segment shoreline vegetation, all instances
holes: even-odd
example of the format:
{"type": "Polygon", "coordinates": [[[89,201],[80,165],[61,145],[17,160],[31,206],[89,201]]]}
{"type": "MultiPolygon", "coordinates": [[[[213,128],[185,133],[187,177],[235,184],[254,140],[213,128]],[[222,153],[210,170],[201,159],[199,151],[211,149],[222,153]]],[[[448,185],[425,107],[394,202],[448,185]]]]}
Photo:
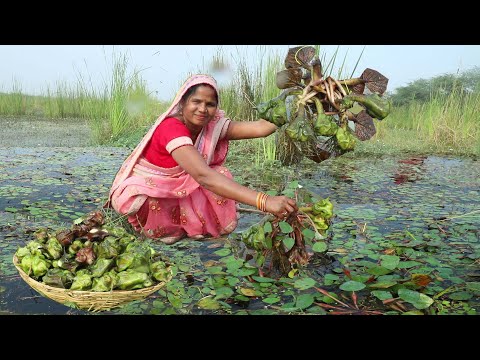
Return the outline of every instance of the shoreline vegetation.
{"type": "MultiPolygon", "coordinates": [[[[267,278],[251,265],[260,259],[245,251],[240,235],[263,215],[247,211],[240,217],[237,229],[223,246],[207,240],[162,246],[160,250],[177,265],[176,277],[155,296],[112,310],[111,314],[273,315],[322,314],[375,314],[379,311],[386,315],[473,315],[479,313],[478,299],[479,285],[475,267],[478,263],[478,191],[480,143],[480,103],[479,72],[468,73],[469,84],[462,75],[415,81],[408,87],[386,95],[393,99],[394,109],[385,120],[375,122],[377,133],[370,140],[358,143],[353,151],[318,165],[305,158],[305,164],[279,169],[274,134],[266,139],[231,142],[227,164],[236,180],[247,187],[287,194],[303,188],[301,200],[308,194],[334,200],[335,214],[328,240],[328,259],[320,256],[311,259],[309,267],[277,280],[267,278]]],[[[114,176],[123,160],[168,105],[152,97],[138,71],[128,72],[128,57],[119,54],[115,59],[111,78],[103,89],[94,89],[82,78],[74,87],[61,82],[41,96],[25,95],[20,83],[14,83],[13,92],[3,93],[0,83],[0,154],[3,160],[3,181],[0,191],[4,207],[0,213],[5,224],[0,238],[3,246],[0,252],[7,259],[0,268],[0,289],[5,295],[3,314],[81,314],[86,312],[61,305],[32,292],[27,283],[18,284],[18,274],[11,260],[13,254],[39,227],[64,228],[104,203],[114,176]]],[[[238,61],[230,86],[221,88],[221,106],[232,119],[257,119],[257,114],[252,105],[276,97],[280,92],[275,83],[276,72],[283,68],[284,54],[261,57],[253,70],[248,68],[245,60],[238,61]]],[[[322,59],[327,73],[337,74],[333,60],[322,59]]],[[[220,51],[211,61],[219,67],[228,61],[220,51]]],[[[127,224],[126,219],[109,214],[114,224],[127,224]]]]}
{"type": "MultiPolygon", "coordinates": [[[[0,122],[21,120],[40,123],[43,118],[54,126],[63,127],[66,122],[82,124],[89,128],[90,139],[81,143],[98,146],[134,147],[161,113],[166,110],[168,103],[154,98],[147,88],[139,70],[128,72],[128,57],[124,54],[116,54],[113,59],[111,79],[102,89],[94,89],[83,76],[79,76],[78,84],[72,85],[58,81],[55,88],[47,88],[46,94],[33,96],[25,94],[20,83],[14,79],[11,93],[0,92],[0,122]]],[[[466,156],[480,156],[480,81],[480,71],[476,69],[456,76],[447,74],[428,80],[420,79],[407,86],[385,94],[393,99],[394,108],[385,120],[376,122],[377,133],[368,141],[360,142],[351,156],[373,154],[409,153],[466,156]]],[[[283,66],[282,54],[268,53],[261,56],[253,69],[248,67],[246,59],[237,59],[230,83],[220,89],[222,102],[221,106],[232,119],[254,119],[258,117],[252,106],[277,96],[282,91],[275,86],[275,75],[283,66]]],[[[231,149],[232,153],[247,154],[254,157],[257,167],[276,160],[275,135],[266,138],[232,143],[231,149]]],[[[210,61],[218,70],[229,61],[220,48],[210,61]]],[[[335,56],[331,59],[322,58],[322,63],[327,64],[326,73],[342,73],[334,67],[335,56]]],[[[207,72],[204,68],[196,72],[207,72]]]]}

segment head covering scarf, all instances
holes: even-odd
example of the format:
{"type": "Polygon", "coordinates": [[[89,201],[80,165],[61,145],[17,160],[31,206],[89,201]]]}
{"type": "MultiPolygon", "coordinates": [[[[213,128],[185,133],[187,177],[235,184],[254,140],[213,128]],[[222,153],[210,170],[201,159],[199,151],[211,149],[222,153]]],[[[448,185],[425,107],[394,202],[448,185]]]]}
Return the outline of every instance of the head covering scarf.
{"type": "MultiPolygon", "coordinates": [[[[112,207],[121,214],[126,215],[136,230],[152,238],[162,238],[163,242],[172,243],[185,236],[194,236],[211,235],[215,237],[229,233],[235,229],[237,222],[236,203],[203,188],[187,173],[179,166],[172,168],[161,168],[150,163],[141,155],[156,129],[164,119],[178,112],[180,101],[190,87],[200,84],[209,84],[218,92],[216,80],[207,75],[200,74],[189,77],[178,91],[170,107],[161,115],[121,166],[113,182],[105,207],[112,207]]],[[[230,178],[232,174],[223,166],[228,150],[228,140],[224,139],[230,120],[226,118],[224,113],[218,106],[213,120],[203,128],[194,145],[198,150],[211,168],[230,178]]]]}
{"type": "MultiPolygon", "coordinates": [[[[218,93],[217,83],[216,83],[215,79],[207,75],[194,75],[187,79],[178,91],[172,103],[168,109],[158,117],[156,121],[132,152],[123,163],[114,180],[111,188],[110,195],[118,188],[119,184],[123,182],[131,173],[134,167],[146,146],[151,139],[158,125],[166,118],[173,114],[178,112],[180,100],[190,87],[203,83],[211,85],[218,93]]],[[[220,117],[221,110],[217,106],[217,113],[215,117],[220,117]]]]}

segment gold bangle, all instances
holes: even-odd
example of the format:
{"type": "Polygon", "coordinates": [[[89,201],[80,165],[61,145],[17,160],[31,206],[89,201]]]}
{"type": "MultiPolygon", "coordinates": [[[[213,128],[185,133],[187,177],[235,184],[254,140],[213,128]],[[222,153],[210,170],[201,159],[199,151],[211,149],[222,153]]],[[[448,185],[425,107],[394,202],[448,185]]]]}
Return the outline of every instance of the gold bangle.
{"type": "Polygon", "coordinates": [[[261,210],[261,202],[262,194],[263,194],[262,192],[258,192],[257,194],[256,201],[256,205],[257,209],[261,210]]]}
{"type": "Polygon", "coordinates": [[[266,212],[266,204],[268,197],[268,195],[264,194],[264,198],[261,200],[263,200],[262,203],[262,211],[265,212],[266,212]]]}

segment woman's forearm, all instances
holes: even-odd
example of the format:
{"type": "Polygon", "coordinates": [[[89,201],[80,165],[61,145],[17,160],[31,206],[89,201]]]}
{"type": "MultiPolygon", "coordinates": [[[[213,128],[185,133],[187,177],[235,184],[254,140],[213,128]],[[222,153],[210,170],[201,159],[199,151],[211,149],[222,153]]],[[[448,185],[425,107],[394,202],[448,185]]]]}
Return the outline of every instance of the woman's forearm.
{"type": "Polygon", "coordinates": [[[264,119],[261,119],[257,120],[261,133],[262,133],[260,137],[265,137],[275,132],[278,128],[276,125],[264,119]]]}
{"type": "Polygon", "coordinates": [[[297,210],[298,208],[295,200],[282,195],[278,196],[268,196],[262,206],[256,204],[259,192],[241,185],[212,169],[211,168],[211,173],[206,176],[200,176],[197,181],[205,188],[213,192],[218,195],[234,200],[238,202],[256,207],[262,207],[262,210],[273,214],[281,218],[285,218],[290,213],[297,210]]]}
{"type": "MultiPolygon", "coordinates": [[[[205,162],[205,161],[198,151],[192,146],[184,146],[172,151],[172,155],[178,164],[200,184],[204,188],[220,196],[248,205],[257,207],[257,197],[259,192],[239,184],[231,179],[211,168],[205,162]]],[[[263,210],[281,217],[296,210],[297,206],[295,200],[282,195],[278,196],[272,196],[268,197],[262,206],[263,210]]]]}
{"type": "Polygon", "coordinates": [[[172,155],[176,162],[203,187],[220,196],[232,199],[245,204],[255,206],[256,202],[257,191],[248,188],[239,184],[208,166],[203,158],[198,151],[192,146],[183,146],[173,151],[172,155]]]}
{"type": "Polygon", "coordinates": [[[231,140],[236,140],[258,138],[266,137],[274,133],[277,129],[276,125],[264,119],[260,119],[255,121],[232,121],[228,129],[227,134],[227,138],[231,140]]]}
{"type": "Polygon", "coordinates": [[[232,199],[247,205],[256,206],[256,198],[258,193],[259,192],[241,185],[236,182],[212,169],[208,174],[198,176],[195,180],[203,187],[216,194],[226,198],[232,199]]]}

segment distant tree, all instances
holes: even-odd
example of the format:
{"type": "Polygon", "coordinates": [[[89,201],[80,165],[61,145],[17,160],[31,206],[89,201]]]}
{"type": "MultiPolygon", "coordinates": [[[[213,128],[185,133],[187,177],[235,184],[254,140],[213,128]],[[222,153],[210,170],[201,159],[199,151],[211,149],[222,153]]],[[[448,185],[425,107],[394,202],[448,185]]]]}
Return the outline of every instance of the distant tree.
{"type": "Polygon", "coordinates": [[[467,91],[472,92],[480,92],[480,67],[475,67],[473,68],[462,72],[459,78],[464,85],[464,87],[467,91]]]}
{"type": "Polygon", "coordinates": [[[419,79],[412,82],[406,86],[397,88],[390,96],[394,105],[397,106],[405,105],[413,101],[424,102],[429,101],[432,95],[440,93],[446,95],[450,94],[454,89],[463,91],[467,93],[476,92],[480,91],[480,67],[475,67],[458,74],[445,74],[428,79],[419,79]]]}

